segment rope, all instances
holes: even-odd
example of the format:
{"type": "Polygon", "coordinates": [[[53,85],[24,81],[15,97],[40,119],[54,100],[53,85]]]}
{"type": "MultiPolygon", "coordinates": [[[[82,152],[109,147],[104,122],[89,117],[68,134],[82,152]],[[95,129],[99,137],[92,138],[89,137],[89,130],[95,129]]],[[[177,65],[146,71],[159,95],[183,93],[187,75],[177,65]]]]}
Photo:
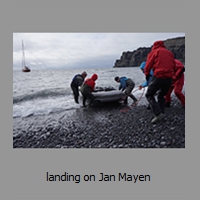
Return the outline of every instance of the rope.
{"type": "MultiPolygon", "coordinates": [[[[134,103],[126,108],[122,109],[120,109],[120,112],[126,112],[135,107],[140,101],[141,100],[145,90],[145,88],[143,88],[143,91],[140,97],[136,103],[134,103]]],[[[137,91],[138,90],[140,89],[137,89],[133,91],[133,93],[137,91]]],[[[127,96],[128,96],[128,95],[127,94],[127,96]]]]}

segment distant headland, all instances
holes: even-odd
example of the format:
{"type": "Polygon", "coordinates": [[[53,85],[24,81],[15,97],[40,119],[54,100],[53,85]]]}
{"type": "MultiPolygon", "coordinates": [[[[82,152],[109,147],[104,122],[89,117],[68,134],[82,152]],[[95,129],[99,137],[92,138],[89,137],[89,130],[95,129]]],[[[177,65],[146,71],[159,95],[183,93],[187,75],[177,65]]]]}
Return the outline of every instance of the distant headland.
{"type": "MultiPolygon", "coordinates": [[[[113,67],[115,68],[120,67],[136,67],[140,66],[141,63],[146,60],[148,54],[151,50],[151,47],[141,47],[136,50],[132,51],[133,52],[129,51],[123,52],[120,58],[121,59],[116,60],[116,61],[113,67]]],[[[174,55],[175,58],[179,60],[183,63],[185,64],[185,37],[178,37],[176,38],[168,39],[164,41],[164,43],[167,49],[171,51],[174,55]]]]}

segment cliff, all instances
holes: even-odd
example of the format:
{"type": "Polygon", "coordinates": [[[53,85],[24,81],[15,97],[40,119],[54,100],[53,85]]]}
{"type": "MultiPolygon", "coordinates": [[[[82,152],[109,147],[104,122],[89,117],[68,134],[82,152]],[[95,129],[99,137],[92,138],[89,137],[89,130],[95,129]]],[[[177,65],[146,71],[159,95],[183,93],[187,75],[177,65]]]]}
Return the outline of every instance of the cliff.
{"type": "MultiPolygon", "coordinates": [[[[137,49],[131,52],[132,51],[123,52],[120,58],[121,59],[116,60],[116,61],[113,67],[135,67],[140,66],[140,64],[144,61],[146,61],[147,56],[151,49],[151,47],[141,47],[137,49]]],[[[164,43],[167,49],[171,51],[174,55],[174,57],[184,63],[185,63],[185,37],[177,37],[179,38],[174,38],[165,40],[164,43]]]]}

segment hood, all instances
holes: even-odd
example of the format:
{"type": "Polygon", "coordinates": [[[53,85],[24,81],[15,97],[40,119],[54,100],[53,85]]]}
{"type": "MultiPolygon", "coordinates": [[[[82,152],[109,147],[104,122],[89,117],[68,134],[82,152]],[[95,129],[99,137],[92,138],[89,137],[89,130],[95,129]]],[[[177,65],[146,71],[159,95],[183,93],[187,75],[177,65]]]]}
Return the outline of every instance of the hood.
{"type": "Polygon", "coordinates": [[[140,66],[140,69],[143,70],[144,70],[146,63],[147,62],[142,62],[140,66]]]}
{"type": "Polygon", "coordinates": [[[160,40],[161,41],[158,41],[154,42],[153,46],[153,50],[159,48],[160,47],[164,47],[165,48],[164,42],[160,40]]]}
{"type": "Polygon", "coordinates": [[[98,75],[97,74],[93,74],[91,78],[91,79],[95,81],[96,80],[98,79],[98,75]]]}

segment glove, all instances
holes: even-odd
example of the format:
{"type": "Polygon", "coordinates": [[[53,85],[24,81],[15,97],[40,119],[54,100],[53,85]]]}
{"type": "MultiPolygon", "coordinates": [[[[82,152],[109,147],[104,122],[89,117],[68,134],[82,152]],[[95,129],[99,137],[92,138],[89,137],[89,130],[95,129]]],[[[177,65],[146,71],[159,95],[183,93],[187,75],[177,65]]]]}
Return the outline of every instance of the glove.
{"type": "Polygon", "coordinates": [[[147,82],[150,76],[150,74],[149,74],[147,75],[146,76],[146,80],[147,82]]]}
{"type": "Polygon", "coordinates": [[[141,84],[139,87],[139,89],[140,91],[143,87],[141,84]]]}

